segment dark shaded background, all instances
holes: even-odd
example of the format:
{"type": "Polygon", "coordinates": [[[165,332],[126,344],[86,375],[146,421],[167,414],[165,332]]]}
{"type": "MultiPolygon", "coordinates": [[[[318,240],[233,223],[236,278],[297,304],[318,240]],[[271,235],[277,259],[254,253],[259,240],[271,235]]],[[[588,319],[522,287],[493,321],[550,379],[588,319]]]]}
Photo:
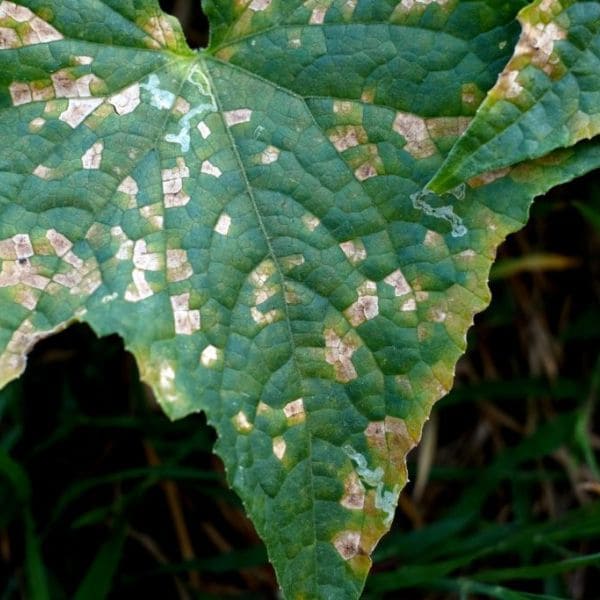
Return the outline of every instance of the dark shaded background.
{"type": "MultiPolygon", "coordinates": [[[[436,406],[420,447],[408,456],[412,482],[403,493],[392,531],[378,547],[365,598],[559,598],[600,599],[600,489],[598,417],[594,413],[600,385],[600,260],[600,180],[596,172],[536,200],[529,225],[502,245],[494,273],[492,306],[478,317],[469,337],[469,350],[458,365],[455,389],[436,406]]],[[[235,495],[227,489],[220,460],[210,453],[215,436],[200,414],[171,424],[161,413],[148,390],[140,384],[135,364],[117,336],[99,339],[85,326],[76,326],[35,346],[26,374],[0,393],[0,599],[181,598],[276,598],[276,584],[264,550],[235,495]]],[[[193,1],[161,2],[187,24],[189,41],[194,47],[206,45],[206,25],[193,1]]]]}

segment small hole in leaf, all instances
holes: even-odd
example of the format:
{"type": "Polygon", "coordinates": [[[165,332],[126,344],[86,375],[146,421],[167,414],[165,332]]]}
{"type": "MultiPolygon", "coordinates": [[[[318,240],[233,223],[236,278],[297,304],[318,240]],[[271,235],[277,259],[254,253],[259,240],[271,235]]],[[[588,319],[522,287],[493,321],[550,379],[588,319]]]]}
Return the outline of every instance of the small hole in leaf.
{"type": "Polygon", "coordinates": [[[158,0],[163,11],[176,17],[181,23],[188,45],[193,49],[208,46],[209,32],[208,20],[202,11],[200,0],[158,0]]]}

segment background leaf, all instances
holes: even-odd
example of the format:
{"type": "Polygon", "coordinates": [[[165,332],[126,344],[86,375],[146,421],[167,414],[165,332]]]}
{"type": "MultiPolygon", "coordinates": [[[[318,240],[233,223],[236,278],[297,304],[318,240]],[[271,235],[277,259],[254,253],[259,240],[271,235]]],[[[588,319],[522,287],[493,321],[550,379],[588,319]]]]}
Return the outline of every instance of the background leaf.
{"type": "Polygon", "coordinates": [[[2,3],[9,37],[0,55],[5,107],[0,115],[0,131],[8,142],[0,158],[4,199],[1,229],[3,303],[8,307],[2,332],[6,349],[0,364],[5,381],[24,369],[24,356],[35,341],[77,319],[90,323],[98,333],[118,332],[139,361],[142,373],[171,417],[204,409],[221,436],[217,448],[268,549],[287,596],[355,598],[361,591],[375,544],[391,523],[400,489],[406,480],[405,455],[418,438],[431,404],[448,390],[473,314],[489,301],[486,281],[497,244],[525,221],[532,196],[597,166],[600,152],[591,142],[438,197],[422,190],[462,130],[511,49],[505,41],[516,34],[513,12],[521,3],[506,3],[501,11],[486,3],[419,6],[340,2],[207,4],[215,28],[210,50],[196,55],[187,49],[176,23],[161,14],[154,2],[140,0],[114,10],[107,4],[63,2],[51,14],[36,2],[2,3]],[[101,27],[79,28],[72,14],[101,27]],[[441,96],[441,83],[453,82],[441,96]]]}

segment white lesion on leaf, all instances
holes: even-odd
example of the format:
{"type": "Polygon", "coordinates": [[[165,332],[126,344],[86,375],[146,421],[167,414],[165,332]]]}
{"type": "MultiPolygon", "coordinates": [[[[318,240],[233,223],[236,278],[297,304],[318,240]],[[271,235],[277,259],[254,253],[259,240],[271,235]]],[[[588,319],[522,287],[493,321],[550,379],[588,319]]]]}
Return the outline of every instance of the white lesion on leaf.
{"type": "Polygon", "coordinates": [[[133,249],[133,263],[136,268],[147,271],[160,271],[164,266],[162,253],[158,252],[149,252],[148,249],[147,242],[143,239],[139,239],[135,241],[133,249]]]}
{"type": "Polygon", "coordinates": [[[91,86],[100,86],[103,82],[95,74],[91,73],[75,78],[69,69],[62,69],[50,75],[55,98],[89,98],[93,96],[91,86]]]}
{"type": "Polygon", "coordinates": [[[223,236],[227,236],[229,232],[231,226],[231,222],[232,222],[231,218],[227,213],[223,212],[219,217],[216,224],[215,223],[214,231],[219,234],[223,236]]]}
{"type": "Polygon", "coordinates": [[[393,272],[384,278],[384,282],[394,288],[395,296],[399,297],[410,293],[412,289],[401,270],[397,268],[397,270],[393,272]]]}
{"type": "Polygon", "coordinates": [[[252,117],[253,111],[247,108],[241,108],[233,110],[224,112],[223,115],[226,125],[230,127],[240,124],[250,122],[252,117]]]}
{"type": "Polygon", "coordinates": [[[417,12],[421,13],[425,11],[429,5],[434,4],[441,6],[446,6],[449,2],[449,0],[400,0],[390,18],[391,22],[395,22],[395,20],[400,18],[405,15],[413,12],[417,12]]]}
{"type": "Polygon", "coordinates": [[[85,151],[81,158],[82,165],[84,169],[93,170],[100,169],[104,148],[104,144],[101,140],[92,145],[89,149],[85,151]]]}
{"type": "Polygon", "coordinates": [[[250,275],[249,279],[253,288],[252,293],[254,305],[250,307],[250,311],[253,321],[259,325],[263,326],[274,322],[278,320],[282,317],[282,311],[279,309],[264,310],[258,307],[270,298],[281,291],[281,286],[270,281],[272,276],[277,272],[275,264],[272,260],[267,259],[260,264],[250,275]]]}
{"type": "Polygon", "coordinates": [[[0,31],[0,50],[52,42],[64,39],[62,34],[46,21],[38,16],[28,8],[13,2],[3,0],[0,4],[0,20],[4,21],[0,31]]]}
{"type": "Polygon", "coordinates": [[[309,20],[309,24],[323,24],[324,22],[327,11],[327,9],[322,7],[317,7],[312,10],[309,20]]]}
{"type": "Polygon", "coordinates": [[[93,58],[92,56],[82,55],[78,55],[73,57],[73,62],[77,65],[89,65],[93,62],[93,58]]]}
{"type": "Polygon", "coordinates": [[[68,102],[68,107],[59,115],[59,119],[65,122],[73,128],[75,128],[81,124],[103,101],[101,98],[89,98],[85,99],[70,99],[68,102]]]}
{"type": "Polygon", "coordinates": [[[200,310],[190,309],[190,293],[186,292],[178,295],[171,296],[170,300],[172,308],[174,321],[175,334],[190,335],[201,328],[201,317],[200,310]]]}
{"type": "Polygon", "coordinates": [[[193,269],[188,259],[187,250],[176,248],[178,249],[167,249],[167,280],[171,283],[182,281],[190,278],[193,274],[193,269]]]}
{"type": "Polygon", "coordinates": [[[173,112],[178,114],[182,116],[187,114],[190,112],[191,106],[189,102],[184,98],[178,96],[173,107],[173,112]]]}
{"type": "Polygon", "coordinates": [[[29,129],[32,133],[36,133],[41,130],[46,123],[46,119],[39,117],[37,117],[31,120],[29,124],[29,129]]]}
{"type": "Polygon", "coordinates": [[[139,208],[139,212],[141,217],[149,222],[151,226],[157,230],[162,230],[164,226],[164,219],[163,212],[164,208],[162,203],[153,203],[139,208]]]}
{"type": "Polygon", "coordinates": [[[171,168],[163,169],[161,173],[162,181],[162,189],[165,208],[169,208],[185,206],[190,201],[190,196],[183,191],[183,179],[189,178],[190,173],[184,158],[182,157],[177,157],[176,162],[176,166],[171,168]]]}
{"type": "Polygon", "coordinates": [[[148,41],[148,45],[153,48],[177,48],[177,36],[173,27],[169,19],[164,15],[154,15],[140,23],[143,30],[152,38],[148,41]]]}
{"type": "Polygon", "coordinates": [[[361,540],[361,533],[358,531],[342,531],[333,538],[332,543],[342,558],[347,561],[356,556],[359,552],[361,540]]]}
{"type": "Polygon", "coordinates": [[[352,362],[352,358],[359,345],[358,341],[352,336],[350,332],[342,338],[332,329],[330,328],[324,331],[325,349],[325,358],[326,362],[333,366],[335,374],[336,380],[342,383],[346,383],[357,378],[358,374],[352,362]]]}
{"type": "Polygon", "coordinates": [[[129,302],[135,303],[151,297],[154,293],[147,281],[145,275],[145,271],[140,269],[134,268],[132,272],[132,283],[126,288],[124,299],[129,302]]]}
{"type": "Polygon", "coordinates": [[[252,431],[253,427],[252,423],[249,421],[247,416],[244,411],[240,410],[232,419],[234,426],[238,432],[243,433],[248,433],[252,431]]]}
{"type": "Polygon", "coordinates": [[[356,471],[352,470],[348,475],[344,481],[344,493],[339,503],[344,507],[351,510],[361,510],[364,508],[365,500],[365,488],[360,479],[356,471]]]}
{"type": "Polygon", "coordinates": [[[217,348],[213,345],[209,343],[203,350],[200,357],[200,363],[205,367],[210,368],[214,368],[218,363],[221,359],[222,351],[217,348]]]}
{"type": "Polygon", "coordinates": [[[436,153],[437,149],[430,136],[429,130],[425,119],[417,115],[398,111],[393,123],[393,130],[404,138],[406,143],[403,149],[415,158],[420,159],[430,157],[436,153]]]}
{"type": "Polygon", "coordinates": [[[9,85],[9,91],[13,105],[17,106],[29,103],[33,101],[32,92],[30,86],[26,83],[17,81],[13,82],[9,85]]]}
{"type": "Polygon", "coordinates": [[[118,115],[125,115],[134,111],[140,105],[140,87],[139,83],[135,83],[121,91],[108,97],[107,101],[113,106],[118,115]]]}
{"type": "Polygon", "coordinates": [[[203,139],[207,139],[211,134],[212,133],[210,128],[206,123],[205,121],[200,121],[197,126],[197,128],[200,134],[203,139]]]}
{"type": "Polygon", "coordinates": [[[158,386],[158,390],[161,398],[170,403],[175,403],[178,399],[178,395],[175,383],[176,373],[172,364],[164,360],[159,367],[158,386]]]}
{"type": "Polygon", "coordinates": [[[221,177],[222,173],[221,169],[217,166],[213,164],[210,160],[206,159],[203,162],[201,166],[201,173],[217,178],[221,177]]]}
{"type": "Polygon", "coordinates": [[[56,177],[56,169],[51,168],[41,164],[36,166],[36,167],[33,171],[33,175],[41,179],[50,180],[56,177]]]}
{"type": "Polygon", "coordinates": [[[510,99],[518,98],[525,88],[517,81],[520,73],[518,70],[507,69],[500,74],[494,88],[490,92],[493,97],[502,97],[510,99]]]}
{"type": "MultiPolygon", "coordinates": [[[[131,260],[133,255],[134,242],[126,235],[121,226],[115,226],[110,229],[110,235],[119,245],[114,257],[118,260],[131,260]]],[[[96,232],[93,225],[86,235],[86,239],[93,241],[101,236],[101,231],[100,227],[96,232]]]]}
{"type": "Polygon", "coordinates": [[[375,318],[379,313],[379,299],[377,293],[377,286],[375,282],[366,279],[357,289],[358,299],[349,307],[344,312],[344,314],[352,326],[356,327],[368,320],[375,318]]]}
{"type": "Polygon", "coordinates": [[[319,226],[321,222],[319,218],[314,215],[310,214],[306,214],[302,218],[303,223],[309,231],[313,231],[319,226]]]}
{"type": "Polygon", "coordinates": [[[256,413],[258,415],[268,414],[269,412],[273,410],[269,405],[262,401],[260,401],[257,406],[256,413]]]}
{"type": "Polygon", "coordinates": [[[359,239],[355,239],[340,243],[339,246],[346,257],[352,265],[356,265],[364,261],[367,257],[367,252],[363,242],[359,239]]]}
{"type": "Polygon", "coordinates": [[[356,169],[354,173],[356,178],[361,182],[371,178],[377,176],[378,174],[377,168],[371,163],[368,162],[361,165],[356,169]]]}
{"type": "Polygon", "coordinates": [[[533,65],[543,70],[550,75],[559,61],[558,57],[554,55],[554,45],[556,41],[565,40],[568,33],[555,22],[551,21],[546,23],[541,21],[534,24],[528,20],[521,20],[522,29],[522,33],[515,49],[514,56],[511,62],[519,58],[526,57],[530,60],[533,65]]]}
{"type": "Polygon", "coordinates": [[[272,446],[274,455],[281,461],[284,457],[287,449],[287,445],[284,438],[281,436],[276,436],[272,441],[272,446]]]}
{"type": "Polygon", "coordinates": [[[430,4],[437,4],[442,5],[446,4],[449,0],[401,0],[400,6],[406,9],[410,9],[417,5],[426,6],[430,4]]]}
{"type": "Polygon", "coordinates": [[[14,301],[29,310],[34,310],[37,305],[41,291],[45,290],[50,282],[50,278],[40,272],[40,266],[32,264],[31,259],[35,254],[29,234],[17,234],[10,238],[0,241],[0,259],[2,266],[0,273],[0,288],[13,288],[14,301]]]}
{"type": "Polygon", "coordinates": [[[329,130],[327,136],[338,152],[343,152],[351,148],[364,144],[369,140],[365,129],[360,125],[341,125],[329,130]]]}
{"type": "Polygon", "coordinates": [[[22,374],[25,369],[27,360],[27,355],[33,348],[37,342],[58,332],[66,327],[67,322],[60,323],[54,327],[47,329],[41,329],[35,326],[30,319],[25,319],[13,333],[4,350],[0,355],[0,387],[22,374]]]}
{"type": "Polygon", "coordinates": [[[428,229],[425,235],[423,242],[425,246],[432,248],[438,248],[444,246],[444,240],[442,236],[438,232],[428,229]]]}
{"type": "Polygon", "coordinates": [[[416,311],[417,306],[415,298],[410,298],[403,302],[400,309],[403,312],[411,312],[416,311]]]}
{"type": "Polygon", "coordinates": [[[272,0],[252,0],[249,5],[249,9],[255,12],[259,12],[267,10],[271,6],[272,0]]]}
{"type": "Polygon", "coordinates": [[[125,208],[135,208],[137,205],[137,195],[139,192],[139,187],[137,181],[131,176],[126,176],[121,182],[117,188],[117,191],[120,192],[128,197],[128,202],[125,208]]]}
{"type": "Polygon", "coordinates": [[[96,259],[92,257],[84,260],[73,252],[73,243],[54,229],[49,229],[43,238],[36,239],[34,243],[28,234],[18,234],[10,238],[0,241],[0,258],[2,265],[0,272],[0,288],[13,288],[12,294],[15,302],[22,305],[29,310],[34,310],[42,292],[54,294],[62,288],[68,288],[71,295],[90,296],[101,284],[101,276],[96,259]],[[61,259],[59,266],[52,270],[38,259],[53,255],[61,259]]]}
{"type": "Polygon", "coordinates": [[[294,425],[299,424],[305,421],[306,417],[304,402],[303,398],[299,398],[288,403],[284,406],[283,411],[289,425],[294,425]]]}
{"type": "Polygon", "coordinates": [[[305,263],[305,259],[304,255],[300,254],[294,254],[292,255],[284,256],[280,258],[279,262],[283,271],[288,272],[295,268],[304,264],[305,263]]]}
{"type": "Polygon", "coordinates": [[[566,8],[561,3],[554,0],[547,0],[536,5],[535,3],[523,10],[519,17],[522,29],[521,35],[515,49],[512,57],[500,75],[494,87],[489,91],[487,103],[497,101],[502,98],[513,99],[518,98],[524,92],[524,87],[518,80],[520,74],[527,65],[531,65],[541,70],[551,77],[561,73],[562,68],[560,58],[554,50],[555,42],[567,39],[567,31],[561,27],[554,21],[548,19],[548,12],[552,18],[555,9],[558,14],[566,8]],[[543,18],[540,13],[544,13],[543,18]]]}
{"type": "Polygon", "coordinates": [[[377,144],[365,144],[360,147],[360,151],[352,161],[352,165],[354,167],[354,174],[357,179],[362,182],[368,179],[375,177],[384,172],[384,167],[383,162],[379,154],[379,149],[377,144]]]}
{"type": "Polygon", "coordinates": [[[272,164],[278,160],[280,154],[280,150],[274,146],[270,145],[264,149],[260,155],[260,160],[261,164],[266,165],[272,164]]]}
{"type": "Polygon", "coordinates": [[[135,303],[151,297],[154,293],[146,278],[146,271],[161,271],[164,267],[164,255],[160,252],[149,252],[147,242],[143,239],[139,239],[134,242],[128,239],[120,227],[112,227],[111,234],[120,241],[120,246],[115,258],[122,260],[132,259],[133,264],[132,277],[132,281],[126,289],[124,297],[126,301],[135,303]]]}

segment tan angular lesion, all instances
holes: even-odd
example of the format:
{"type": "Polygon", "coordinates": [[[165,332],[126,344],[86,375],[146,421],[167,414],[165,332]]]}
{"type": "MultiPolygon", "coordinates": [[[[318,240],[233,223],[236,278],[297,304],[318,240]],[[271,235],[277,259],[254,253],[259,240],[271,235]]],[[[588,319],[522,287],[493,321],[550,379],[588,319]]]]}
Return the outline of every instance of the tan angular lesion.
{"type": "Polygon", "coordinates": [[[180,45],[180,34],[174,29],[172,21],[165,15],[154,15],[139,22],[139,26],[148,34],[150,38],[147,42],[149,47],[158,49],[159,48],[178,49],[180,45]]]}
{"type": "Polygon", "coordinates": [[[183,180],[189,178],[190,172],[188,167],[183,157],[177,157],[176,162],[176,166],[162,170],[161,173],[163,198],[165,209],[184,206],[190,201],[190,197],[183,189],[184,184],[183,180]]]}
{"type": "Polygon", "coordinates": [[[0,288],[9,288],[13,301],[30,310],[35,309],[42,293],[55,294],[67,287],[71,295],[90,296],[102,283],[98,264],[94,256],[84,260],[72,251],[73,244],[63,235],[51,228],[44,236],[38,237],[33,242],[28,234],[18,234],[9,239],[0,241],[0,258],[2,262],[0,273],[0,288]],[[58,266],[51,271],[40,259],[45,256],[55,256],[61,259],[58,266]]]}
{"type": "Polygon", "coordinates": [[[33,12],[28,8],[7,0],[3,0],[0,4],[0,49],[16,48],[38,44],[47,43],[64,39],[64,36],[49,23],[33,12]]]}
{"type": "Polygon", "coordinates": [[[567,39],[567,31],[556,22],[555,17],[564,11],[564,6],[555,0],[545,0],[540,3],[534,3],[520,12],[519,19],[522,28],[521,35],[511,58],[488,95],[491,101],[497,101],[504,98],[514,100],[521,98],[525,88],[519,80],[519,75],[527,65],[531,65],[544,72],[552,79],[558,79],[564,75],[566,69],[555,50],[555,42],[567,39]]]}
{"type": "Polygon", "coordinates": [[[365,489],[357,473],[353,470],[348,475],[344,481],[344,494],[340,501],[341,505],[350,510],[361,510],[364,508],[365,500],[365,489]]]}
{"type": "Polygon", "coordinates": [[[363,126],[359,125],[340,125],[328,131],[327,134],[329,139],[338,152],[343,152],[348,149],[367,143],[368,139],[367,133],[363,126]]]}
{"type": "Polygon", "coordinates": [[[273,260],[267,259],[260,264],[250,275],[249,280],[252,286],[252,295],[254,305],[250,307],[251,317],[256,324],[263,326],[270,324],[281,319],[283,315],[281,309],[275,308],[265,311],[259,306],[276,294],[281,292],[281,285],[270,280],[277,271],[277,268],[273,260]]]}
{"type": "Polygon", "coordinates": [[[133,112],[139,105],[141,101],[140,98],[140,87],[138,83],[135,83],[119,92],[108,97],[108,101],[114,108],[116,113],[121,116],[133,112]]]}
{"type": "Polygon", "coordinates": [[[379,298],[377,292],[377,286],[375,282],[367,280],[357,288],[358,299],[349,307],[344,312],[344,314],[352,326],[356,327],[368,320],[370,320],[378,316],[379,312],[379,298]]]}
{"type": "Polygon", "coordinates": [[[360,552],[361,534],[359,531],[342,531],[333,538],[333,544],[336,549],[342,558],[347,561],[356,556],[360,552]]]}
{"type": "Polygon", "coordinates": [[[357,239],[345,241],[339,244],[341,250],[352,265],[356,265],[364,261],[367,257],[367,252],[364,244],[362,240],[357,238],[357,239]]]}
{"type": "Polygon", "coordinates": [[[81,124],[103,101],[101,98],[88,98],[84,99],[69,99],[67,109],[59,115],[59,119],[65,122],[73,128],[75,128],[81,124]]]}
{"type": "Polygon", "coordinates": [[[168,249],[166,254],[167,280],[171,283],[183,281],[189,279],[193,274],[193,269],[188,259],[187,251],[179,248],[172,249],[168,249]]]}
{"type": "Polygon", "coordinates": [[[170,300],[173,312],[174,326],[176,334],[185,335],[190,335],[201,328],[201,316],[199,310],[190,308],[190,293],[186,292],[178,295],[171,296],[170,300]]]}
{"type": "Polygon", "coordinates": [[[399,297],[410,293],[412,289],[403,273],[399,268],[384,278],[384,282],[394,288],[394,292],[395,296],[399,297]]]}
{"type": "Polygon", "coordinates": [[[289,425],[295,425],[305,422],[306,416],[303,398],[299,398],[285,405],[283,409],[284,414],[289,425]]]}
{"type": "Polygon", "coordinates": [[[92,145],[89,149],[85,151],[81,158],[82,168],[89,170],[98,170],[101,166],[104,148],[104,144],[101,140],[92,145]]]}
{"type": "Polygon", "coordinates": [[[404,138],[406,143],[404,149],[415,158],[420,159],[426,158],[434,155],[438,151],[431,138],[425,119],[417,115],[398,111],[392,126],[393,130],[404,138]]]}
{"type": "Polygon", "coordinates": [[[324,333],[325,345],[326,346],[325,359],[327,363],[333,366],[336,380],[344,384],[357,378],[358,374],[352,360],[353,355],[361,343],[352,332],[348,332],[343,338],[338,335],[334,329],[326,329],[324,333]]]}

